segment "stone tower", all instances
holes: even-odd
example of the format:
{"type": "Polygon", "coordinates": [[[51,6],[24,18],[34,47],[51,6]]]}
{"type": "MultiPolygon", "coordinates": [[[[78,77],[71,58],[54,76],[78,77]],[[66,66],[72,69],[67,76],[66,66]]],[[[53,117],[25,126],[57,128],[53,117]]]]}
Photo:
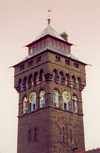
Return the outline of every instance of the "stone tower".
{"type": "Polygon", "coordinates": [[[60,35],[52,28],[50,24],[50,20],[48,18],[48,24],[46,29],[31,43],[27,45],[28,49],[28,56],[19,63],[13,66],[15,68],[15,72],[14,79],[15,77],[14,86],[19,94],[19,101],[18,105],[19,109],[18,114],[18,142],[17,153],[70,153],[85,150],[84,139],[83,113],[82,103],[82,91],[86,84],[85,72],[85,68],[86,64],[79,60],[71,54],[71,48],[72,44],[68,42],[68,36],[66,32],[65,32],[60,35]]]}

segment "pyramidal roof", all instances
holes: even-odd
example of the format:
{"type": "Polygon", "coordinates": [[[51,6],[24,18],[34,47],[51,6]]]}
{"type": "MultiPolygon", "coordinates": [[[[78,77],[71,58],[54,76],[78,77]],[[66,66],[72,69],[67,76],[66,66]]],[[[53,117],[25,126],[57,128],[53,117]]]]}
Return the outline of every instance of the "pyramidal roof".
{"type": "MultiPolygon", "coordinates": [[[[35,56],[48,50],[59,54],[72,59],[80,62],[84,64],[86,63],[83,63],[83,62],[79,60],[69,52],[66,52],[62,50],[62,51],[58,48],[53,48],[52,46],[48,45],[46,45],[43,49],[39,49],[39,50],[33,52],[32,54],[28,54],[28,56],[23,59],[20,63],[25,61],[33,57],[34,56],[35,56]]],[[[71,46],[74,45],[70,43],[59,34],[51,27],[50,22],[48,22],[47,28],[32,42],[30,44],[26,45],[26,47],[30,47],[33,43],[41,39],[42,38],[44,38],[46,36],[51,36],[64,42],[71,46]]]]}
{"type": "Polygon", "coordinates": [[[46,29],[35,39],[35,41],[39,39],[45,37],[43,36],[49,35],[57,38],[61,40],[66,42],[66,40],[59,35],[51,26],[49,22],[48,25],[46,29]]]}

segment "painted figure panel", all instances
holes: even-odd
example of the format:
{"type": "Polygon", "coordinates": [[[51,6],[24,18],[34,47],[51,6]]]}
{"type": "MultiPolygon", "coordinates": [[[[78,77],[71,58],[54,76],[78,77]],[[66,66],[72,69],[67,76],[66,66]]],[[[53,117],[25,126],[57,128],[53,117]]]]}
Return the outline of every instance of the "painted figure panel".
{"type": "Polygon", "coordinates": [[[73,95],[72,98],[72,111],[77,113],[78,111],[78,99],[76,95],[73,95]]]}
{"type": "Polygon", "coordinates": [[[54,106],[59,107],[59,91],[55,89],[53,92],[53,100],[54,106]]]}
{"type": "Polygon", "coordinates": [[[45,90],[41,90],[40,93],[40,108],[43,108],[45,105],[45,90]]]}
{"type": "Polygon", "coordinates": [[[28,97],[26,96],[24,96],[23,101],[23,114],[29,113],[28,112],[28,97]]]}
{"type": "Polygon", "coordinates": [[[69,110],[69,103],[71,99],[70,93],[66,91],[64,91],[62,95],[63,99],[63,108],[67,110],[69,110]]]}
{"type": "Polygon", "coordinates": [[[31,108],[30,107],[31,111],[37,110],[36,109],[36,93],[35,92],[31,92],[31,94],[29,96],[29,100],[31,108]]]}

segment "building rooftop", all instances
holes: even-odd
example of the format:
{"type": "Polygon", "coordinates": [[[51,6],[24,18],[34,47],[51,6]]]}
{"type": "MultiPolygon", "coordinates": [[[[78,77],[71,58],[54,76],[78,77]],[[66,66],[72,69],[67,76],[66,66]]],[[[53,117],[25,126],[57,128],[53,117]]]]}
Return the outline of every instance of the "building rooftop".
{"type": "MultiPolygon", "coordinates": [[[[69,43],[67,37],[68,39],[68,36],[66,32],[64,32],[60,35],[61,34],[58,34],[51,26],[49,21],[48,24],[46,28],[34,41],[29,44],[24,47],[26,47],[30,48],[31,46],[46,38],[46,37],[50,37],[54,38],[54,39],[59,41],[65,44],[70,47],[71,46],[74,44],[69,43]]],[[[69,52],[70,48],[67,52],[67,49],[65,52],[64,50],[60,48],[55,47],[51,46],[53,45],[47,44],[42,48],[41,47],[35,50],[30,54],[27,55],[29,56],[27,56],[21,61],[17,64],[15,66],[35,56],[44,52],[48,50],[48,51],[53,52],[66,57],[67,59],[67,57],[72,59],[78,62],[82,63],[86,65],[85,63],[81,61],[71,54],[70,50],[69,52]]]]}

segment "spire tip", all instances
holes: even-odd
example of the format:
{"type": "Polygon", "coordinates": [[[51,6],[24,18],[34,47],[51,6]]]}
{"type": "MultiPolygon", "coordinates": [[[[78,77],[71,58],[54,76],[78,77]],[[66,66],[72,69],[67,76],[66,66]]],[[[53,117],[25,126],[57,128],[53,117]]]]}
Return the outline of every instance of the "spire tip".
{"type": "Polygon", "coordinates": [[[48,10],[48,17],[47,20],[49,25],[51,20],[49,13],[50,12],[53,10],[49,9],[48,10]]]}

